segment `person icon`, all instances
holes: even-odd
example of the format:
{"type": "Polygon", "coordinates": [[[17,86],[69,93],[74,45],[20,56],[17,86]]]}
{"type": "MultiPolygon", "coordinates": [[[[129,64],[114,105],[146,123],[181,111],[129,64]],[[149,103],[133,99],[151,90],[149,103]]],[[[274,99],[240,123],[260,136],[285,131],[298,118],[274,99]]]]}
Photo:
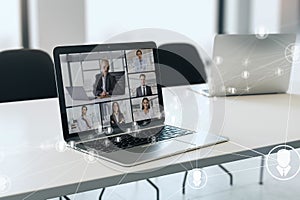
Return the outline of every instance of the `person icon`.
{"type": "Polygon", "coordinates": [[[199,187],[201,185],[202,179],[202,174],[200,170],[194,170],[193,175],[193,183],[195,187],[199,187]]]}
{"type": "Polygon", "coordinates": [[[88,109],[86,105],[82,106],[81,110],[81,114],[79,118],[77,119],[77,123],[79,131],[86,131],[92,129],[93,125],[91,118],[87,115],[87,114],[88,109]]]}
{"type": "Polygon", "coordinates": [[[282,177],[287,175],[289,172],[291,168],[292,167],[288,164],[290,164],[291,156],[290,151],[289,151],[286,149],[280,149],[277,153],[277,161],[278,165],[276,167],[277,170],[282,177]]]}
{"type": "Polygon", "coordinates": [[[114,89],[116,84],[116,80],[114,76],[112,76],[109,72],[110,64],[109,66],[109,61],[105,59],[103,59],[100,61],[100,65],[101,73],[96,75],[95,78],[96,80],[93,86],[93,94],[97,97],[102,98],[112,95],[114,89]]]}
{"type": "Polygon", "coordinates": [[[145,59],[144,60],[142,50],[138,49],[136,52],[136,54],[137,58],[135,59],[133,63],[134,71],[137,72],[145,71],[146,69],[147,63],[145,59]]]}
{"type": "Polygon", "coordinates": [[[146,85],[146,75],[144,74],[140,74],[139,79],[140,77],[141,84],[142,85],[137,88],[136,89],[136,96],[139,97],[152,95],[152,90],[150,86],[146,85]]]}
{"type": "Polygon", "coordinates": [[[120,109],[119,104],[117,102],[113,102],[112,107],[112,113],[110,117],[110,123],[112,127],[116,127],[119,124],[123,124],[125,123],[125,119],[123,114],[120,109]]]}

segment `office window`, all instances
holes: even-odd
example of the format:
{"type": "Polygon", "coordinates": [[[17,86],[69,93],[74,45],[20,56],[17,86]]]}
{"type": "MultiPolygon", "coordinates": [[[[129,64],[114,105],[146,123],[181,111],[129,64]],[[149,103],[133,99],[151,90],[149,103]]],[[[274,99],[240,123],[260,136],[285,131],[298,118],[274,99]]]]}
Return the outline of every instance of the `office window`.
{"type": "Polygon", "coordinates": [[[22,46],[21,43],[21,31],[20,10],[20,0],[11,0],[7,1],[0,1],[0,19],[1,17],[0,24],[1,29],[0,34],[0,51],[2,50],[14,48],[19,48],[22,46]]]}
{"type": "Polygon", "coordinates": [[[86,2],[86,39],[88,43],[97,43],[105,41],[115,35],[132,30],[146,28],[157,28],[166,29],[180,33],[192,39],[202,46],[206,51],[210,52],[212,48],[213,38],[216,31],[217,7],[217,0],[204,1],[194,0],[187,1],[177,0],[157,0],[142,2],[139,0],[124,1],[114,0],[106,1],[90,0],[86,2]]]}

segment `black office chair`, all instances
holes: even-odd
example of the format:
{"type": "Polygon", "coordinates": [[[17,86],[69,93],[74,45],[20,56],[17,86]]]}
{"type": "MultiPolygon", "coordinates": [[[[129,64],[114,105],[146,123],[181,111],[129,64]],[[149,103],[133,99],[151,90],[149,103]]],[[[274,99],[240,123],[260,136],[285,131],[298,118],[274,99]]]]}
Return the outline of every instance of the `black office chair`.
{"type": "MultiPolygon", "coordinates": [[[[176,86],[196,84],[202,84],[207,82],[207,77],[205,69],[205,65],[196,47],[190,44],[184,43],[172,43],[168,44],[164,44],[158,47],[158,58],[160,66],[161,80],[161,85],[164,87],[176,86]]],[[[222,165],[217,165],[230,177],[230,185],[233,186],[233,177],[231,173],[222,165]]],[[[187,180],[188,171],[186,171],[184,175],[184,179],[182,185],[182,193],[185,194],[186,178],[187,180]]]]}
{"type": "Polygon", "coordinates": [[[31,50],[22,49],[18,50],[12,50],[0,52],[0,88],[1,93],[0,98],[0,102],[6,102],[28,100],[41,99],[48,98],[57,97],[56,85],[55,80],[54,69],[52,61],[48,54],[44,52],[37,50],[31,50]]]}
{"type": "MultiPolygon", "coordinates": [[[[53,62],[52,61],[48,54],[42,51],[38,50],[18,49],[20,50],[11,50],[0,52],[0,78],[0,103],[18,101],[22,101],[40,99],[53,98],[57,97],[57,94],[55,78],[53,62]]],[[[66,196],[62,196],[67,200],[70,199],[66,196]]]]}

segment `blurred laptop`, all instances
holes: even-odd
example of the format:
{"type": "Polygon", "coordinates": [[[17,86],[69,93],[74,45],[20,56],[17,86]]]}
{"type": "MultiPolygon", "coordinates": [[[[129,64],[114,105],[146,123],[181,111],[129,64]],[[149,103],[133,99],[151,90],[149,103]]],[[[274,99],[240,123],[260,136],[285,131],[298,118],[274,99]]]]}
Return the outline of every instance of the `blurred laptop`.
{"type": "Polygon", "coordinates": [[[70,95],[73,100],[91,100],[96,98],[94,97],[89,97],[86,93],[86,92],[82,86],[75,86],[71,87],[66,87],[66,89],[70,95]]]}
{"type": "MultiPolygon", "coordinates": [[[[197,132],[168,125],[165,125],[165,119],[163,107],[163,101],[159,66],[157,63],[157,50],[155,42],[139,42],[137,43],[103,44],[99,45],[89,45],[56,47],[54,51],[54,56],[56,71],[63,131],[64,139],[75,149],[123,166],[131,166],[205,147],[228,141],[228,138],[206,132],[197,132]],[[82,79],[75,80],[71,80],[72,77],[68,77],[68,66],[73,66],[72,63],[64,63],[64,57],[72,56],[77,63],[94,62],[97,67],[99,60],[105,60],[113,66],[111,66],[113,73],[117,70],[126,72],[124,82],[125,94],[120,96],[116,95],[112,91],[112,98],[105,98],[98,101],[79,105],[66,105],[63,83],[74,82],[78,82],[82,79]],[[141,62],[136,62],[138,66],[128,67],[129,62],[138,58],[141,62]],[[142,82],[144,85],[142,96],[138,95],[135,91],[138,87],[142,87],[142,82]],[[152,79],[151,86],[147,86],[147,80],[152,79]],[[146,66],[143,60],[151,61],[146,66]],[[143,79],[139,80],[142,74],[143,79]],[[136,57],[139,52],[139,58],[136,57]],[[107,56],[110,55],[109,60],[107,56]]],[[[96,70],[89,70],[89,77],[92,77],[100,71],[95,67],[96,70]]],[[[84,97],[83,90],[79,86],[80,98],[84,97]]],[[[76,76],[80,78],[83,76],[76,76]]]]}
{"type": "Polygon", "coordinates": [[[207,96],[225,96],[242,95],[261,94],[282,93],[286,93],[289,87],[290,76],[292,64],[293,63],[288,60],[292,53],[289,49],[296,39],[296,34],[271,34],[267,35],[217,35],[214,41],[213,60],[215,65],[210,67],[207,69],[208,81],[207,85],[203,85],[201,93],[207,96]]]}

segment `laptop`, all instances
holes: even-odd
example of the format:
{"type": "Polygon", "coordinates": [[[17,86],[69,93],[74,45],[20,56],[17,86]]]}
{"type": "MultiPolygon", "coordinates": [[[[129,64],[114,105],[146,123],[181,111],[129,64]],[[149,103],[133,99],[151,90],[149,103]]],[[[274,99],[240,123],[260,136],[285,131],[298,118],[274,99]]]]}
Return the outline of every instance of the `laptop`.
{"type": "Polygon", "coordinates": [[[70,95],[73,100],[91,100],[96,98],[94,97],[88,97],[85,91],[83,86],[73,86],[71,87],[66,87],[66,89],[70,95]]]}
{"type": "Polygon", "coordinates": [[[135,43],[128,43],[70,46],[63,46],[54,48],[54,57],[61,115],[64,139],[72,148],[122,166],[133,166],[166,157],[228,141],[228,138],[206,132],[197,132],[165,124],[161,79],[156,44],[152,42],[139,42],[135,43]],[[96,101],[91,101],[85,104],[67,105],[65,89],[75,83],[79,85],[90,85],[98,95],[110,93],[110,98],[101,98],[96,101]],[[125,92],[121,94],[114,94],[114,75],[118,72],[124,72],[124,84],[125,92]],[[66,57],[73,57],[67,60],[66,57]]]}
{"type": "Polygon", "coordinates": [[[214,65],[207,68],[208,80],[207,84],[202,85],[202,91],[201,93],[207,96],[231,96],[242,95],[263,94],[286,93],[289,87],[290,76],[292,63],[289,58],[292,51],[288,50],[295,42],[296,38],[296,34],[270,34],[265,37],[260,37],[256,35],[218,35],[215,37],[214,44],[213,57],[214,65]]]}

